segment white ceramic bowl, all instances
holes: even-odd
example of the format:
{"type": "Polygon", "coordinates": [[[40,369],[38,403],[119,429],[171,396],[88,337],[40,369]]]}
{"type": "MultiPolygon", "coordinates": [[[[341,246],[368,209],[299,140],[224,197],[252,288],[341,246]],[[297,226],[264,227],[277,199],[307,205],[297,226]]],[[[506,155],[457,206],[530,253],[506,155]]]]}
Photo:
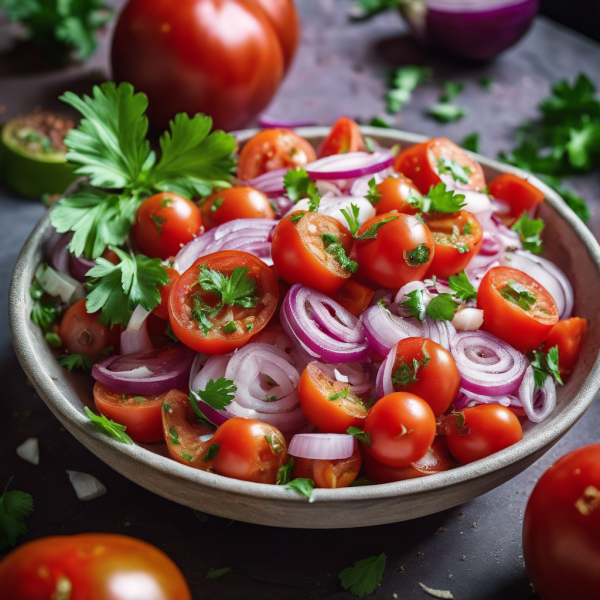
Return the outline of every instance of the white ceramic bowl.
{"type": "MultiPolygon", "coordinates": [[[[36,266],[42,258],[42,245],[52,231],[47,215],[41,220],[30,235],[17,260],[12,276],[9,299],[10,324],[16,352],[22,366],[40,395],[63,425],[84,445],[110,466],[136,483],[166,498],[201,511],[231,519],[267,525],[300,528],[334,528],[364,526],[407,520],[446,509],[489,491],[522,471],[558,441],[587,410],[600,388],[600,331],[596,317],[600,303],[600,248],[590,232],[553,191],[535,178],[499,162],[475,155],[483,167],[488,181],[500,173],[512,172],[526,177],[544,192],[547,200],[539,211],[545,222],[546,255],[569,275],[575,291],[575,315],[589,319],[589,332],[583,344],[580,360],[566,385],[558,389],[558,405],[551,417],[536,426],[527,427],[522,441],[503,451],[469,465],[421,478],[387,484],[331,490],[315,489],[311,503],[304,497],[282,487],[245,482],[193,469],[167,458],[165,444],[124,445],[98,432],[85,416],[83,405],[93,407],[92,380],[81,375],[71,374],[60,367],[40,332],[30,321],[31,300],[29,290],[36,266]]],[[[404,147],[424,141],[424,137],[399,131],[362,127],[362,132],[388,148],[399,143],[404,147]]],[[[326,127],[310,127],[296,130],[316,146],[329,131],[326,127]]],[[[248,130],[236,134],[241,143],[250,138],[257,130],[248,130]]]]}

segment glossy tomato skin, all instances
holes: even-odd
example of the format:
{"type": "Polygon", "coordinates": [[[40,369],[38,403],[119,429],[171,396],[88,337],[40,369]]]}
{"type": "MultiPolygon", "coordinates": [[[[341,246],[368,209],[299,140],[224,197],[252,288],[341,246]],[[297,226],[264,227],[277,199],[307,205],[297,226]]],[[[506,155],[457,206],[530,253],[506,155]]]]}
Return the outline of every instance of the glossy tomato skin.
{"type": "Polygon", "coordinates": [[[430,448],[435,438],[436,432],[436,420],[431,408],[424,400],[413,394],[402,392],[397,392],[383,397],[371,409],[364,425],[364,431],[369,434],[371,445],[363,444],[363,450],[381,463],[394,467],[407,467],[422,458],[430,448]]]}
{"type": "Polygon", "coordinates": [[[344,390],[349,385],[331,381],[322,370],[319,362],[312,362],[307,365],[301,376],[298,389],[302,409],[310,421],[320,430],[327,433],[345,433],[349,427],[356,427],[361,428],[367,415],[367,410],[356,395],[351,392],[344,398],[329,400],[329,397],[344,390]]]}
{"type": "Polygon", "coordinates": [[[298,21],[291,0],[263,0],[259,2],[234,0],[130,0],[119,17],[112,44],[112,66],[114,80],[131,82],[136,89],[147,94],[149,101],[148,115],[154,125],[164,129],[176,113],[186,112],[191,116],[198,112],[211,115],[215,128],[229,130],[243,127],[269,103],[281,82],[286,64],[286,57],[290,60],[294,53],[298,35],[298,21]]]}
{"type": "Polygon", "coordinates": [[[538,282],[521,271],[508,267],[494,267],[487,272],[482,281],[479,288],[477,302],[477,308],[484,310],[484,320],[483,329],[497,336],[524,353],[537,349],[544,341],[553,327],[558,321],[558,311],[553,298],[538,282]],[[536,302],[529,310],[525,310],[504,296],[501,292],[511,280],[525,287],[536,296],[536,302]]]}
{"type": "Polygon", "coordinates": [[[374,290],[352,279],[347,279],[337,291],[333,294],[332,298],[355,316],[359,317],[368,307],[374,294],[374,290]]]}
{"type": "Polygon", "coordinates": [[[359,445],[357,440],[355,440],[353,453],[349,458],[336,460],[319,460],[303,458],[295,458],[295,463],[293,471],[293,478],[305,478],[313,480],[316,488],[326,488],[333,489],[347,487],[356,479],[360,470],[362,463],[362,456],[359,445]]]}
{"type": "Polygon", "coordinates": [[[436,417],[444,413],[450,406],[458,394],[461,378],[453,358],[442,346],[426,338],[406,338],[397,344],[396,358],[392,370],[392,378],[405,364],[413,375],[414,373],[414,360],[421,364],[414,376],[417,380],[405,385],[394,384],[394,389],[399,392],[408,392],[420,397],[428,403],[436,417]],[[425,352],[429,358],[425,359],[425,352]]]}
{"type": "Polygon", "coordinates": [[[318,157],[322,158],[336,154],[360,151],[364,149],[364,144],[358,123],[347,117],[341,116],[332,127],[328,135],[322,143],[319,149],[318,157]]]}
{"type": "Polygon", "coordinates": [[[112,346],[114,350],[118,350],[121,330],[120,326],[113,326],[111,330],[97,321],[98,313],[88,313],[86,309],[86,299],[81,299],[72,305],[63,316],[59,327],[58,334],[68,354],[85,354],[93,363],[101,360],[104,356],[103,351],[112,346]]]}
{"type": "Polygon", "coordinates": [[[154,308],[152,312],[161,319],[165,320],[169,320],[168,309],[168,303],[172,287],[179,277],[179,272],[170,267],[165,267],[169,278],[169,283],[163,286],[158,287],[161,297],[161,301],[159,305],[154,308]]]}
{"type": "Polygon", "coordinates": [[[506,203],[510,207],[509,215],[514,222],[524,211],[534,213],[537,208],[545,199],[544,193],[527,181],[513,174],[503,174],[492,181],[489,185],[489,192],[493,197],[506,203]]]}
{"type": "Polygon", "coordinates": [[[563,600],[573,598],[597,598],[600,587],[600,464],[600,443],[579,448],[564,456],[545,472],[534,489],[528,502],[524,517],[523,534],[523,549],[527,572],[542,600],[563,600]]]}
{"type": "Polygon", "coordinates": [[[246,142],[240,153],[237,171],[237,177],[242,180],[249,180],[270,171],[285,168],[303,167],[307,164],[316,160],[316,152],[309,142],[291,130],[283,128],[272,128],[261,131],[246,142]]]}
{"type": "Polygon", "coordinates": [[[199,209],[190,201],[173,193],[163,192],[147,198],[139,207],[132,229],[133,236],[142,253],[150,257],[160,258],[164,260],[177,254],[183,246],[192,240],[199,234],[202,223],[199,209]]]}
{"type": "Polygon", "coordinates": [[[140,596],[140,586],[144,586],[144,600],[192,600],[191,592],[181,572],[171,559],[155,547],[140,540],[120,535],[98,534],[82,534],[80,535],[46,537],[22,545],[13,551],[0,562],[0,588],[3,598],[23,600],[49,600],[53,598],[68,598],[72,600],[139,600],[140,596]],[[70,590],[66,596],[58,593],[62,591],[70,590]],[[125,585],[125,581],[136,585],[125,585]]]}
{"type": "Polygon", "coordinates": [[[375,223],[391,217],[396,217],[380,228],[375,239],[363,240],[356,240],[354,248],[356,259],[360,266],[359,273],[381,286],[392,288],[399,288],[412,281],[423,279],[433,258],[434,250],[434,243],[431,233],[427,227],[414,216],[405,214],[389,213],[376,216],[365,222],[357,232],[358,237],[375,223]],[[429,259],[419,264],[411,264],[406,254],[416,249],[423,244],[427,247],[429,259]]]}
{"type": "Polygon", "coordinates": [[[202,222],[206,230],[236,219],[253,218],[275,219],[275,214],[266,195],[256,189],[245,186],[236,186],[213,193],[202,205],[201,210],[202,222]]]}
{"type": "Polygon", "coordinates": [[[445,421],[444,426],[449,452],[464,465],[484,458],[502,450],[520,441],[523,437],[522,427],[518,419],[512,411],[500,405],[488,405],[482,404],[450,415],[445,421]]]}
{"type": "Polygon", "coordinates": [[[354,241],[348,229],[332,217],[311,212],[295,211],[280,221],[274,231],[271,250],[274,264],[282,278],[290,284],[299,283],[313,288],[326,294],[334,294],[350,276],[351,272],[344,268],[336,261],[334,256],[327,252],[321,236],[326,233],[334,234],[349,256],[354,241]]]}
{"type": "Polygon", "coordinates": [[[395,211],[402,213],[414,215],[420,212],[419,207],[414,205],[410,200],[413,198],[421,199],[421,194],[411,180],[406,177],[400,175],[396,177],[387,177],[382,182],[377,185],[377,189],[381,196],[376,205],[376,211],[378,215],[395,211]]]}
{"type": "Polygon", "coordinates": [[[425,222],[431,231],[435,244],[435,252],[426,276],[430,277],[434,276],[446,279],[463,271],[481,248],[483,232],[481,225],[474,216],[466,211],[460,211],[459,213],[441,214],[425,218],[425,222]],[[457,227],[459,235],[454,235],[457,227]]]}
{"type": "Polygon", "coordinates": [[[422,194],[426,194],[430,188],[441,182],[452,183],[452,176],[444,174],[444,178],[440,177],[438,162],[439,158],[446,158],[456,162],[461,166],[468,168],[470,172],[468,185],[477,190],[485,188],[485,178],[481,166],[461,148],[446,138],[434,138],[428,141],[418,144],[400,152],[394,161],[394,169],[398,172],[412,180],[422,194]]]}
{"type": "Polygon", "coordinates": [[[560,321],[552,328],[544,343],[544,347],[545,351],[555,346],[559,346],[559,368],[561,375],[567,375],[571,372],[575,365],[580,352],[581,344],[587,332],[588,327],[586,318],[573,317],[568,319],[560,321]]]}
{"type": "Polygon", "coordinates": [[[224,250],[199,258],[174,284],[169,297],[169,319],[172,331],[183,343],[195,350],[209,354],[225,354],[243,346],[257,333],[262,330],[274,314],[279,300],[279,294],[277,280],[267,265],[256,257],[250,254],[234,250],[224,250]],[[244,267],[249,269],[247,276],[256,282],[256,294],[258,302],[254,308],[245,308],[237,306],[225,307],[211,320],[213,326],[206,335],[191,315],[195,297],[199,294],[208,305],[213,306],[218,305],[218,298],[211,292],[204,292],[197,283],[199,272],[201,265],[220,272],[228,278],[236,267],[244,267]],[[222,327],[233,320],[236,324],[236,332],[225,333],[222,327]]]}

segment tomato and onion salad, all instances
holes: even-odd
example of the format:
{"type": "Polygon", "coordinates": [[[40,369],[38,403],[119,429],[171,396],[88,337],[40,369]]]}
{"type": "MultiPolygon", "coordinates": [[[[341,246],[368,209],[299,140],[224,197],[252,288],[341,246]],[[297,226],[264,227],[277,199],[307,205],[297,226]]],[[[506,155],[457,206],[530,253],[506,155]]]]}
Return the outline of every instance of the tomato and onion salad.
{"type": "MultiPolygon", "coordinates": [[[[105,325],[101,312],[87,313],[84,298],[70,305],[56,330],[64,353],[85,356],[93,365],[94,397],[99,413],[126,428],[127,435],[139,443],[165,442],[171,458],[184,465],[240,480],[271,484],[310,481],[312,487],[337,488],[351,486],[362,470],[371,481],[382,483],[429,475],[484,458],[522,440],[522,420],[541,421],[555,409],[557,384],[574,369],[588,322],[572,316],[573,294],[568,280],[557,267],[528,250],[526,239],[506,225],[533,214],[543,197],[531,183],[503,176],[491,182],[499,201],[481,192],[487,183],[479,163],[444,137],[403,149],[394,157],[387,149],[368,149],[357,124],[342,116],[317,150],[290,128],[265,128],[242,146],[237,166],[237,180],[195,202],[164,191],[141,202],[131,233],[137,247],[148,257],[158,257],[165,270],[151,311],[138,305],[128,323],[105,325]]],[[[127,257],[113,252],[112,263],[117,269],[127,257]]]]}

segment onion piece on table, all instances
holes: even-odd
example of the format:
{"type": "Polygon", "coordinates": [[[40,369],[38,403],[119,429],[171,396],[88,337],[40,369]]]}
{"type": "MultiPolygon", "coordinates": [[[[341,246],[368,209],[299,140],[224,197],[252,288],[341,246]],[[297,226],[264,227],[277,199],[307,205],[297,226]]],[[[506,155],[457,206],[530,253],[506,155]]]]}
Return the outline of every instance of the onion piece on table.
{"type": "Polygon", "coordinates": [[[77,496],[80,501],[88,501],[99,497],[107,493],[107,489],[98,479],[91,475],[84,473],[75,471],[67,470],[68,476],[77,496]]]}
{"type": "Polygon", "coordinates": [[[323,433],[317,434],[296,434],[292,439],[288,447],[288,453],[293,456],[301,458],[321,460],[336,460],[349,458],[354,453],[354,436],[346,434],[323,433]]]}
{"type": "Polygon", "coordinates": [[[28,462],[34,465],[39,465],[39,443],[37,438],[31,437],[24,442],[16,448],[16,452],[19,457],[28,462]]]}

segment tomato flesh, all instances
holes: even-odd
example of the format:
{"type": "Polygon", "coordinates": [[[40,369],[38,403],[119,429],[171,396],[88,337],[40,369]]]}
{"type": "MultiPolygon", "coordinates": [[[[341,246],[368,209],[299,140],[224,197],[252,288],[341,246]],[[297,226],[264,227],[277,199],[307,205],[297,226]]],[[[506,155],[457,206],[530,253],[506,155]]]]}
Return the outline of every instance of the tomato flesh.
{"type": "Polygon", "coordinates": [[[507,203],[510,209],[509,214],[513,221],[517,219],[525,211],[533,213],[545,198],[544,193],[527,181],[513,174],[503,174],[492,181],[489,185],[489,191],[492,196],[497,199],[507,203]]]}
{"type": "Polygon", "coordinates": [[[565,320],[559,321],[550,331],[544,343],[544,350],[547,351],[554,346],[558,346],[559,350],[559,366],[560,374],[566,376],[571,372],[575,365],[579,355],[582,342],[587,332],[588,327],[586,319],[574,317],[565,320]]]}
{"type": "Polygon", "coordinates": [[[374,294],[374,290],[352,279],[347,279],[337,291],[332,296],[333,299],[358,318],[368,307],[374,294]]]}
{"type": "Polygon", "coordinates": [[[364,147],[364,143],[360,131],[359,125],[352,119],[343,116],[338,119],[331,129],[328,135],[322,143],[319,150],[318,157],[321,158],[337,154],[361,151],[364,147]]]}

